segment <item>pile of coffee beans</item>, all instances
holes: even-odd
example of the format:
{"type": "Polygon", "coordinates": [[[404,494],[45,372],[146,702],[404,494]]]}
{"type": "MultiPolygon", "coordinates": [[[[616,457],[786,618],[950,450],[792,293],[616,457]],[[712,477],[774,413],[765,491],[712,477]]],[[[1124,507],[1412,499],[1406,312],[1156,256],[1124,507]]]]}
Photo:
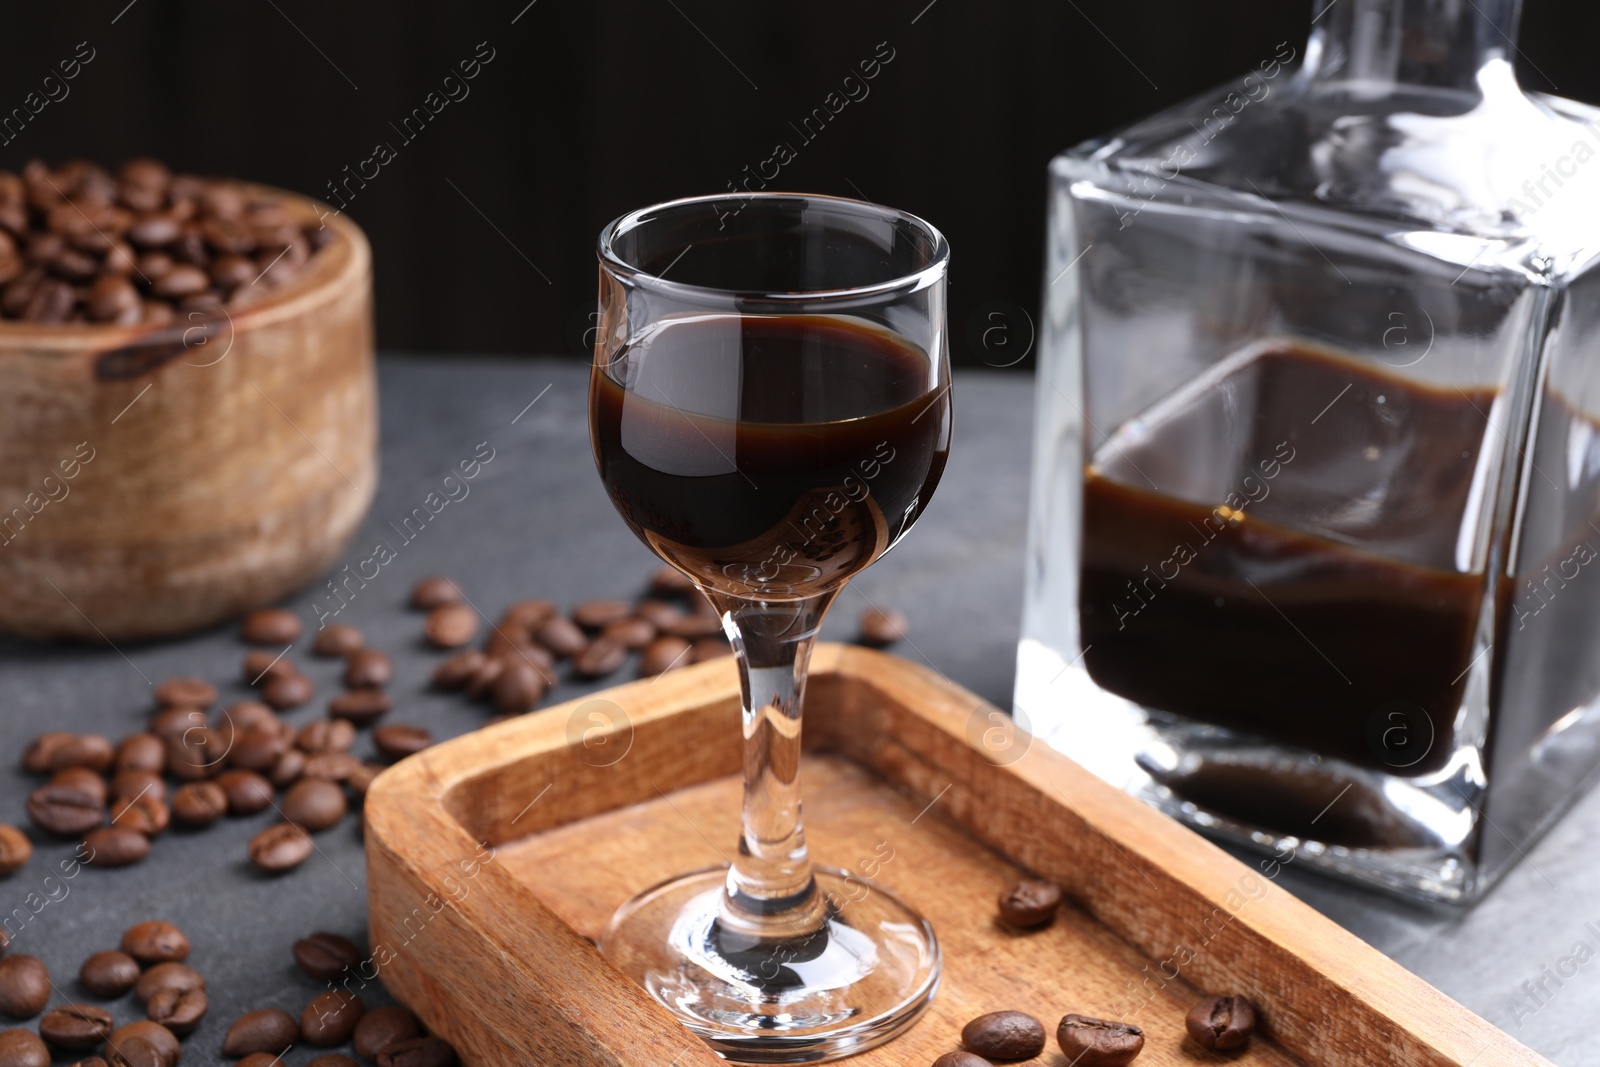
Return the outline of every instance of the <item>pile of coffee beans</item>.
{"type": "MultiPolygon", "coordinates": [[[[310,1001],[298,1017],[279,1009],[258,1009],[239,1017],[228,1029],[221,1049],[225,1056],[239,1059],[242,1067],[267,1067],[281,1064],[281,1058],[293,1045],[302,1044],[324,1049],[350,1045],[363,1062],[384,1067],[453,1067],[458,1062],[454,1049],[442,1039],[428,1034],[418,1018],[402,1006],[383,1006],[368,1010],[357,994],[335,984],[343,981],[349,985],[366,957],[354,942],[333,932],[315,932],[293,944],[293,959],[302,972],[329,987],[310,1001]]],[[[354,1067],[357,1061],[341,1053],[331,1053],[312,1059],[307,1067],[354,1067]]]]}
{"type": "MultiPolygon", "coordinates": [[[[992,1067],[992,1063],[1025,1060],[1040,1055],[1046,1044],[1045,1029],[1038,1019],[1021,1011],[1005,1010],[983,1014],[967,1023],[960,1036],[962,1048],[939,1056],[931,1067],[992,1067]]],[[[1056,1032],[1057,1043],[1073,1067],[1126,1067],[1140,1054],[1146,1041],[1142,1028],[1124,1021],[1100,1019],[1071,1012],[1061,1019],[1056,1032]]],[[[1243,996],[1207,996],[1194,1005],[1186,1017],[1186,1032],[1202,1049],[1227,1051],[1245,1048],[1256,1027],[1256,1012],[1251,1002],[1243,996]]],[[[998,918],[1005,927],[1022,932],[1045,929],[1058,915],[1065,896],[1060,886],[1047,880],[1028,879],[1004,889],[998,897],[998,918]]]]}
{"type": "MultiPolygon", "coordinates": [[[[719,617],[686,577],[671,567],[663,567],[652,577],[646,596],[634,602],[609,599],[584,600],[564,616],[552,600],[534,599],[513,602],[486,633],[482,649],[462,650],[440,664],[431,677],[434,688],[463,691],[472,699],[489,701],[501,715],[518,715],[534,709],[558,681],[558,664],[565,662],[573,678],[592,681],[616,673],[637,651],[639,676],[655,675],[684,665],[732,654],[719,617]]],[[[477,637],[479,617],[452,580],[435,576],[418,583],[411,596],[412,607],[428,612],[423,632],[430,644],[441,649],[459,649],[477,637]]]]}
{"type": "MultiPolygon", "coordinates": [[[[558,663],[566,662],[574,678],[591,681],[614,674],[637,652],[637,676],[649,677],[733,653],[720,618],[690,579],[671,566],[662,566],[651,576],[645,596],[637,600],[597,599],[580,602],[565,617],[551,600],[532,599],[513,602],[487,632],[482,649],[462,650],[440,664],[431,677],[435,689],[464,691],[471,699],[489,701],[503,717],[534,710],[557,682],[558,663]]],[[[423,636],[436,649],[460,649],[478,634],[480,617],[451,579],[435,576],[420,581],[411,592],[411,607],[427,612],[423,636]]],[[[903,639],[910,625],[902,612],[870,608],[860,617],[860,642],[881,648],[903,639]]]]}
{"type": "Polygon", "coordinates": [[[295,278],[318,251],[336,236],[333,229],[292,216],[282,198],[250,190],[234,181],[173,174],[158,161],[135,158],[113,175],[93,162],[73,161],[56,168],[32,159],[17,173],[0,170],[0,318],[47,323],[163,324],[193,312],[208,314],[255,304],[295,278]]]}
{"type": "MultiPolygon", "coordinates": [[[[81,1067],[175,1067],[181,1056],[180,1038],[194,1031],[209,1010],[205,982],[199,973],[183,962],[190,954],[190,941],[179,928],[165,921],[154,920],[138,924],[124,932],[119,948],[96,953],[84,961],[79,973],[80,986],[100,1000],[115,1000],[133,992],[147,1018],[119,1026],[112,1012],[94,1003],[67,1003],[51,1009],[39,1018],[37,1035],[21,1028],[0,1032],[0,1064],[4,1067],[49,1067],[54,1052],[91,1057],[78,1061],[81,1067]]],[[[41,1015],[55,986],[44,963],[34,956],[16,955],[0,960],[0,1013],[21,1021],[41,1015]]]]}

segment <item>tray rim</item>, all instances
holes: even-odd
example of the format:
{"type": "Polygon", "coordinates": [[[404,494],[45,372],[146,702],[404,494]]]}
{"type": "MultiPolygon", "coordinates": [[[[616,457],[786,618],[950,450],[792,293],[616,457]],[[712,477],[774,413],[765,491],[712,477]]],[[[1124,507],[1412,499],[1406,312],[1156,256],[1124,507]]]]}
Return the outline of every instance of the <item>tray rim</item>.
{"type": "MultiPolygon", "coordinates": [[[[999,709],[933,671],[882,652],[825,643],[814,655],[812,678],[837,679],[870,691],[896,685],[907,711],[936,729],[930,737],[948,774],[952,754],[964,758],[967,780],[942,814],[1019,866],[1048,875],[1050,842],[1007,848],[1009,825],[1038,819],[1040,805],[1088,825],[1119,852],[1139,881],[1074,888],[1074,897],[1100,922],[1155,961],[1162,957],[1139,931],[1146,906],[1138,898],[1157,893],[1157,883],[1195,907],[1229,911],[1232,926],[1245,932],[1232,954],[1256,953],[1312,971],[1306,979],[1363,1019],[1385,1062],[1489,1067],[1493,1064],[1551,1065],[1545,1060],[1266,878],[1273,891],[1243,907],[1230,902],[1243,878],[1256,872],[1190,829],[1118,790],[1043,743],[1030,743],[1016,761],[1002,766],[984,758],[965,726],[972,715],[999,709]],[[1003,778],[1025,791],[1020,804],[993,809],[972,802],[1003,778]]],[[[394,872],[437,898],[445,887],[428,864],[405,852],[402,828],[426,829],[458,852],[478,844],[446,806],[455,789],[521,761],[571,750],[567,721],[585,704],[601,699],[627,708],[634,729],[738,699],[737,681],[722,660],[622,685],[474,732],[424,751],[384,772],[368,791],[366,844],[369,868],[394,872]]],[[[677,1065],[724,1063],[704,1046],[683,1047],[687,1032],[509,873],[486,862],[492,892],[469,895],[438,912],[496,950],[500,962],[527,981],[584,1031],[573,1035],[597,1064],[635,1065],[627,1050],[673,1048],[677,1065]],[[546,968],[558,963],[579,973],[563,972],[562,990],[551,989],[546,968]],[[543,931],[538,945],[508,935],[518,926],[543,931]],[[601,1018],[582,1002],[585,995],[609,999],[601,1018]]],[[[1279,1024],[1271,1035],[1286,1053],[1314,1062],[1338,1062],[1342,1043],[1279,1024]]],[[[872,739],[906,761],[923,758],[887,732],[872,739]]],[[[368,876],[374,931],[385,911],[378,878],[368,876]]],[[[873,767],[873,759],[836,744],[829,748],[873,767]]],[[[419,978],[403,969],[396,979],[419,978]]]]}

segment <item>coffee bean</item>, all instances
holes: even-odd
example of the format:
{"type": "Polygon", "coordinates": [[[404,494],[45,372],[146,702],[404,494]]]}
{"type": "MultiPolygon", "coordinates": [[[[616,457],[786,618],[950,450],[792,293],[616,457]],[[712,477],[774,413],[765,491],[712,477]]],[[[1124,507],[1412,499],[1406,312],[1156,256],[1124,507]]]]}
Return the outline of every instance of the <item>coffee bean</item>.
{"type": "Polygon", "coordinates": [[[113,827],[134,832],[149,838],[163,833],[170,826],[171,814],[166,802],[159,798],[146,794],[118,800],[111,805],[111,823],[113,827]]]}
{"type": "Polygon", "coordinates": [[[51,1053],[43,1041],[36,1035],[29,1031],[21,1029],[0,1030],[0,1067],[51,1067],[51,1053]]]}
{"type": "Polygon", "coordinates": [[[168,774],[182,781],[193,781],[214,777],[223,767],[229,751],[229,740],[207,725],[191,726],[181,734],[167,739],[168,774]]]}
{"type": "Polygon", "coordinates": [[[660,597],[686,596],[694,592],[696,587],[692,579],[677,569],[669,565],[664,565],[653,571],[649,584],[649,590],[652,595],[660,597]]]}
{"type": "Polygon", "coordinates": [[[108,1061],[97,1055],[85,1058],[74,1062],[70,1067],[111,1067],[108,1061]]]}
{"type": "Polygon", "coordinates": [[[160,710],[151,717],[149,731],[168,742],[195,727],[208,725],[205,709],[192,707],[174,707],[160,710]]]}
{"type": "Polygon", "coordinates": [[[337,980],[349,969],[357,966],[362,960],[361,951],[355,943],[339,935],[326,932],[316,932],[294,943],[292,952],[295,962],[303,972],[312,978],[324,982],[332,982],[337,980]]]}
{"type": "Polygon", "coordinates": [[[732,648],[723,638],[719,637],[705,637],[695,640],[691,647],[690,660],[694,663],[700,663],[734,654],[732,648]]]}
{"type": "Polygon", "coordinates": [[[1000,919],[1011,926],[1026,929],[1044,926],[1054,919],[1061,905],[1063,897],[1061,886],[1046,880],[1031,879],[1017,883],[1001,893],[998,900],[1000,919]]]}
{"type": "Polygon", "coordinates": [[[499,658],[488,658],[467,681],[464,688],[467,696],[471,699],[480,699],[492,693],[507,665],[507,661],[499,658]]]}
{"type": "Polygon", "coordinates": [[[228,762],[233,768],[261,773],[269,772],[276,764],[279,757],[292,745],[292,736],[284,729],[277,727],[252,727],[236,733],[233,744],[228,753],[228,762]]]}
{"type": "Polygon", "coordinates": [[[158,707],[181,706],[208,706],[216,701],[218,694],[215,686],[201,679],[192,677],[174,677],[166,680],[156,687],[154,695],[158,707]]]}
{"type": "Polygon", "coordinates": [[[166,746],[159,736],[150,732],[140,732],[125,737],[114,751],[113,768],[118,771],[145,771],[160,775],[165,770],[166,746]]]}
{"type": "Polygon", "coordinates": [[[58,769],[54,764],[56,753],[75,739],[76,735],[64,732],[47,732],[36,737],[24,748],[21,759],[24,770],[34,774],[46,774],[58,769]]]}
{"type": "Polygon", "coordinates": [[[691,614],[685,614],[660,626],[661,633],[693,640],[723,635],[723,625],[719,616],[703,612],[696,612],[691,614]]]}
{"type": "Polygon", "coordinates": [[[387,654],[374,649],[360,649],[346,656],[346,665],[343,679],[346,686],[352,688],[382,687],[388,685],[392,678],[393,671],[392,662],[387,654]]]}
{"type": "Polygon", "coordinates": [[[309,754],[329,752],[346,752],[352,747],[356,738],[356,726],[344,719],[330,719],[310,722],[301,728],[295,739],[296,747],[309,754]]]}
{"type": "Polygon", "coordinates": [[[37,788],[30,794],[26,807],[30,821],[40,829],[58,836],[67,837],[80,835],[101,824],[105,817],[105,792],[103,786],[98,792],[80,783],[61,783],[53,782],[37,788]]]}
{"type": "Polygon", "coordinates": [[[635,616],[659,630],[664,626],[673,623],[682,618],[683,614],[680,608],[668,602],[659,600],[644,600],[635,607],[635,616]]]}
{"type": "Polygon", "coordinates": [[[366,1012],[356,1027],[353,1038],[353,1044],[357,1055],[368,1061],[375,1061],[385,1050],[398,1043],[413,1040],[422,1036],[420,1023],[412,1013],[403,1007],[393,1006],[383,1006],[366,1012]]]}
{"type": "Polygon", "coordinates": [[[451,657],[440,664],[431,675],[430,683],[434,688],[447,691],[461,689],[477,670],[489,659],[483,652],[476,650],[466,650],[451,657]]]}
{"type": "Polygon", "coordinates": [[[314,998],[303,1011],[300,1026],[303,1039],[309,1044],[320,1047],[331,1047],[343,1044],[350,1040],[364,1012],[364,1005],[354,994],[342,989],[323,993],[314,998]]]}
{"type": "Polygon", "coordinates": [[[54,773],[47,784],[64,790],[75,791],[103,806],[109,798],[109,788],[106,779],[98,773],[83,767],[69,767],[54,773]]]}
{"type": "Polygon", "coordinates": [[[164,1027],[148,1021],[136,1021],[113,1030],[106,1040],[107,1059],[112,1067],[175,1067],[181,1055],[181,1047],[175,1035],[164,1027]]]}
{"type": "Polygon", "coordinates": [[[312,650],[315,655],[330,658],[342,658],[364,646],[364,637],[356,627],[345,624],[335,624],[321,629],[314,640],[312,650]]]}
{"type": "Polygon", "coordinates": [[[281,674],[271,677],[262,688],[262,698],[268,705],[279,710],[286,710],[301,706],[308,702],[314,694],[314,684],[302,674],[281,674]]]}
{"type": "Polygon", "coordinates": [[[304,773],[308,760],[305,754],[298,749],[290,748],[281,755],[267,776],[277,788],[285,788],[297,781],[304,773]]]}
{"type": "Polygon", "coordinates": [[[124,770],[116,773],[111,780],[109,798],[114,801],[129,800],[138,797],[148,797],[165,802],[168,798],[168,786],[165,779],[155,772],[139,770],[124,770]]]}
{"type": "Polygon", "coordinates": [[[1035,1018],[1019,1011],[997,1011],[980,1016],[972,1020],[962,1029],[961,1041],[968,1051],[992,1060],[1022,1060],[1037,1056],[1045,1047],[1046,1037],[1042,1024],[1035,1018]]]}
{"type": "Polygon", "coordinates": [[[884,647],[895,643],[905,638],[909,628],[909,622],[905,614],[895,609],[883,610],[876,608],[869,608],[861,615],[859,623],[859,639],[862,644],[872,647],[884,647]]]}
{"type": "Polygon", "coordinates": [[[32,842],[15,827],[8,824],[0,824],[0,877],[10,876],[25,866],[32,856],[32,842]]]}
{"type": "Polygon", "coordinates": [[[224,1037],[222,1051],[225,1056],[238,1058],[254,1053],[278,1054],[300,1039],[300,1027],[296,1020],[286,1012],[278,1009],[263,1009],[248,1013],[234,1022],[224,1037]]]}
{"type": "Polygon", "coordinates": [[[688,663],[691,646],[687,640],[674,636],[661,636],[652,641],[643,651],[639,665],[640,676],[654,676],[688,663]]]}
{"type": "Polygon", "coordinates": [[[252,839],[249,845],[249,856],[252,863],[259,869],[268,873],[281,874],[298,867],[310,857],[314,849],[311,839],[304,830],[289,823],[280,823],[263,830],[252,839]]]}
{"type": "Polygon", "coordinates": [[[308,1062],[306,1067],[361,1067],[356,1060],[342,1054],[332,1053],[318,1056],[308,1062]]]}
{"type": "Polygon", "coordinates": [[[626,660],[628,652],[627,647],[612,638],[602,636],[596,638],[573,659],[573,671],[582,678],[598,678],[611,674],[621,667],[626,660]]]}
{"type": "Polygon", "coordinates": [[[484,652],[493,659],[499,659],[508,663],[520,662],[530,664],[539,670],[548,684],[553,684],[556,658],[549,650],[529,637],[519,636],[504,640],[501,633],[491,634],[485,645],[484,652]]]}
{"type": "Polygon", "coordinates": [[[390,724],[377,728],[373,733],[373,741],[380,754],[392,759],[400,759],[421,751],[434,743],[431,734],[422,727],[403,724],[390,724]]]}
{"type": "Polygon", "coordinates": [[[943,1055],[934,1060],[931,1067],[993,1067],[991,1061],[964,1051],[954,1051],[943,1055]]]}
{"type": "Polygon", "coordinates": [[[327,752],[306,756],[303,777],[309,779],[320,779],[338,782],[344,782],[361,768],[361,762],[348,752],[327,752]]]}
{"type": "Polygon", "coordinates": [[[247,652],[243,661],[242,676],[247,685],[258,686],[264,685],[273,678],[283,675],[290,675],[299,673],[293,662],[284,654],[262,649],[247,652]]]}
{"type": "Polygon", "coordinates": [[[430,612],[424,626],[424,632],[427,639],[434,647],[443,649],[458,648],[470,643],[479,631],[479,617],[475,610],[464,604],[445,604],[434,608],[430,612]]]}
{"type": "Polygon", "coordinates": [[[213,824],[226,814],[228,807],[228,797],[226,791],[213,781],[189,782],[179,787],[173,797],[171,807],[172,817],[181,825],[192,828],[204,828],[213,824]]]}
{"type": "Polygon", "coordinates": [[[236,816],[246,816],[256,814],[272,806],[275,798],[275,790],[270,781],[257,772],[235,768],[219,774],[214,780],[224,791],[227,797],[229,814],[236,816]]]}
{"type": "Polygon", "coordinates": [[[65,1051],[88,1051],[99,1047],[114,1029],[114,1021],[111,1013],[97,1006],[88,1004],[68,1004],[52,1009],[39,1020],[39,1034],[50,1046],[65,1051]]]}
{"type": "Polygon", "coordinates": [[[201,1022],[208,1010],[209,1002],[207,992],[202,988],[184,991],[169,989],[157,993],[147,1002],[147,1015],[150,1020],[164,1026],[177,1035],[190,1034],[201,1022]]]}
{"type": "Polygon", "coordinates": [[[269,608],[252,611],[245,615],[241,624],[241,637],[246,643],[262,645],[288,645],[298,638],[302,629],[301,619],[292,612],[285,609],[269,608]]]}
{"type": "Polygon", "coordinates": [[[453,1067],[458,1062],[454,1049],[440,1038],[430,1036],[411,1039],[394,1043],[380,1053],[377,1059],[377,1067],[453,1067]]]}
{"type": "Polygon", "coordinates": [[[506,714],[517,714],[529,711],[543,699],[548,688],[545,678],[535,666],[529,663],[512,660],[505,663],[503,669],[499,671],[493,686],[493,700],[497,709],[506,714]]]}
{"type": "Polygon", "coordinates": [[[385,766],[374,764],[362,764],[350,773],[344,783],[358,801],[363,802],[373,781],[386,770],[385,766]]]}
{"type": "Polygon", "coordinates": [[[281,1056],[266,1052],[256,1052],[247,1056],[237,1062],[234,1067],[284,1067],[281,1056]]]}
{"type": "Polygon", "coordinates": [[[1187,1032],[1204,1049],[1224,1051],[1241,1048],[1247,1045],[1256,1025],[1256,1014],[1252,1002],[1242,995],[1206,997],[1197,1002],[1188,1013],[1185,1022],[1187,1032]]]}
{"type": "Polygon", "coordinates": [[[616,642],[629,650],[639,650],[647,646],[656,636],[656,626],[643,618],[634,617],[618,620],[609,624],[602,631],[600,638],[616,642]]]}
{"type": "Polygon", "coordinates": [[[572,621],[584,629],[599,630],[613,623],[629,618],[633,613],[632,607],[624,600],[587,600],[575,606],[571,614],[572,621]]]}
{"type": "Polygon", "coordinates": [[[125,952],[109,950],[92,954],[83,964],[79,973],[79,982],[91,995],[104,999],[119,998],[135,987],[140,978],[140,970],[138,962],[125,952]]]}
{"type": "Polygon", "coordinates": [[[462,598],[459,588],[448,578],[434,576],[422,579],[414,586],[410,596],[410,607],[422,610],[431,610],[440,606],[459,602],[462,598]]]}
{"type": "Polygon", "coordinates": [[[155,964],[139,977],[133,991],[140,1003],[148,1005],[157,995],[168,992],[181,993],[206,989],[206,984],[200,973],[183,962],[169,961],[155,964]]]}
{"type": "Polygon", "coordinates": [[[534,627],[559,613],[557,606],[553,601],[546,599],[531,599],[515,602],[508,606],[502,615],[499,626],[509,631],[516,630],[526,634],[534,627]]]}
{"type": "Polygon", "coordinates": [[[27,1019],[38,1015],[48,1002],[52,988],[48,970],[42,961],[32,955],[16,955],[0,959],[0,1013],[15,1019],[27,1019]]]}
{"type": "Polygon", "coordinates": [[[1117,1021],[1105,1021],[1069,1013],[1060,1022],[1057,1033],[1057,1040],[1063,1052],[1079,1067],[1124,1067],[1138,1056],[1144,1045],[1143,1031],[1137,1026],[1117,1021]]]}
{"type": "Polygon", "coordinates": [[[344,791],[334,782],[317,778],[306,778],[298,782],[286,793],[281,806],[282,814],[286,820],[314,833],[328,829],[337,824],[347,812],[348,804],[344,791]]]}
{"type": "Polygon", "coordinates": [[[556,616],[546,620],[531,630],[531,636],[558,658],[574,657],[588,645],[588,639],[578,625],[563,617],[556,616]]]}
{"type": "Polygon", "coordinates": [[[331,717],[346,720],[356,727],[370,726],[393,708],[393,699],[382,689],[355,689],[342,694],[330,702],[328,711],[331,717]]]}
{"type": "Polygon", "coordinates": [[[220,713],[214,729],[236,735],[259,729],[277,733],[287,737],[292,734],[292,730],[276,711],[264,703],[256,700],[243,700],[233,704],[220,713]]]}
{"type": "Polygon", "coordinates": [[[137,924],[124,932],[121,942],[121,950],[144,964],[151,964],[184,960],[189,955],[191,947],[188,938],[180,929],[171,923],[159,920],[152,920],[137,924]]]}
{"type": "Polygon", "coordinates": [[[90,734],[83,735],[60,733],[48,733],[35,739],[23,753],[23,766],[32,773],[50,773],[79,766],[102,774],[111,767],[115,752],[109,740],[103,736],[90,734]]]}

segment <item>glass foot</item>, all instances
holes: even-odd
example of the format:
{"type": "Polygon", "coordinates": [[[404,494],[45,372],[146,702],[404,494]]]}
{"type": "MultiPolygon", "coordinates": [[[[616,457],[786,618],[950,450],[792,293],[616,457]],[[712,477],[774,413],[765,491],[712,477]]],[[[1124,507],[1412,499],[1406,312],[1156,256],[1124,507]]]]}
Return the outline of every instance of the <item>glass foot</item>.
{"type": "Polygon", "coordinates": [[[602,953],[726,1059],[749,1063],[817,1063],[849,1056],[882,1044],[910,1026],[932,998],[940,976],[940,950],[930,925],[884,888],[841,870],[819,867],[813,872],[827,906],[828,921],[819,932],[785,941],[757,941],[726,928],[718,919],[728,870],[726,866],[695,871],[647,890],[618,910],[601,942],[602,953]]]}

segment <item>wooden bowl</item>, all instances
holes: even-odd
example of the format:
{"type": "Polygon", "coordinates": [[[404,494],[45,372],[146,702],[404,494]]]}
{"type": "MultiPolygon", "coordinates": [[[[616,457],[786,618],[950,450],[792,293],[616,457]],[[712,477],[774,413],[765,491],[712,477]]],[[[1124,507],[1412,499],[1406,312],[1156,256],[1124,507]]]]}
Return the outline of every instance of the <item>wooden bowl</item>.
{"type": "MultiPolygon", "coordinates": [[[[110,640],[151,638],[193,630],[277,598],[322,572],[345,546],[371,502],[378,476],[370,246],[356,225],[330,213],[336,236],[286,285],[259,302],[212,320],[181,314],[170,327],[0,323],[0,632],[29,637],[110,640]]],[[[291,215],[314,223],[320,204],[283,191],[261,190],[282,199],[291,215]]]]}

